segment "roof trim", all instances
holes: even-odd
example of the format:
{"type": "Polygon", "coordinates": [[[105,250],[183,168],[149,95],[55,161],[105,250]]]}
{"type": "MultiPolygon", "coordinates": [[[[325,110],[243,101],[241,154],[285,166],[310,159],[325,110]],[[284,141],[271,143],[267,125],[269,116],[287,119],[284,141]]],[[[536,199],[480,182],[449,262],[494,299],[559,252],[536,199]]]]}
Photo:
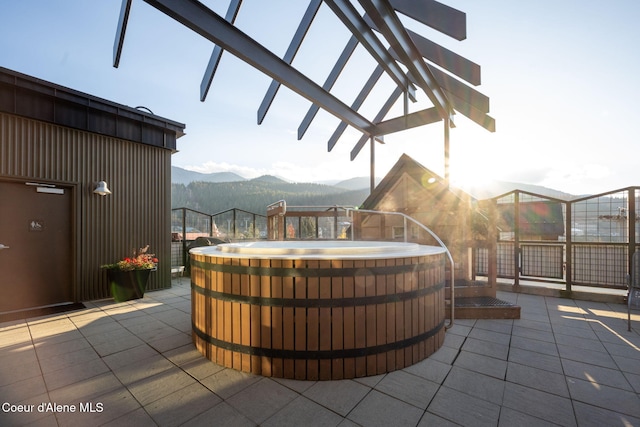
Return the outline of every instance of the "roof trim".
{"type": "Polygon", "coordinates": [[[12,114],[76,129],[154,146],[175,151],[177,139],[184,135],[185,125],[181,123],[71,89],[8,69],[0,67],[0,112],[12,114]]]}

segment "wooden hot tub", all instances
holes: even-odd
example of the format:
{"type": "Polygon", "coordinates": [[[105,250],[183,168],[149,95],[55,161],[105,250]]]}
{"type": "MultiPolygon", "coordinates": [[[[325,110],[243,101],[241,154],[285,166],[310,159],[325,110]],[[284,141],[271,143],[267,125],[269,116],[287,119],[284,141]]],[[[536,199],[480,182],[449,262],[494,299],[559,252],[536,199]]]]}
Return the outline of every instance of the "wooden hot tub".
{"type": "Polygon", "coordinates": [[[440,347],[444,339],[445,307],[444,299],[445,253],[443,248],[407,243],[335,241],[270,241],[232,244],[197,248],[190,251],[192,290],[192,333],[194,344],[203,355],[220,365],[260,375],[295,379],[322,380],[350,378],[381,374],[406,367],[426,358],[440,347]]]}

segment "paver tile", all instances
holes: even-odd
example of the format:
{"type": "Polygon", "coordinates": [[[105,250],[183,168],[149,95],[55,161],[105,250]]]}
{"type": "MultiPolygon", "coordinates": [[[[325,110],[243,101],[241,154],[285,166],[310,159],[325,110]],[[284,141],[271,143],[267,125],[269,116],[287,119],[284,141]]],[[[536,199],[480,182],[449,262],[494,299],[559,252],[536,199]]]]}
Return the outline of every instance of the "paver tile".
{"type": "Polygon", "coordinates": [[[420,377],[404,371],[396,371],[388,374],[375,386],[375,389],[424,410],[428,405],[437,391],[439,385],[420,377]]]}
{"type": "Polygon", "coordinates": [[[156,354],[148,358],[138,360],[126,365],[115,368],[112,368],[112,370],[121,382],[125,385],[130,385],[136,382],[156,375],[174,368],[174,365],[164,357],[156,353],[156,354]]]}
{"type": "Polygon", "coordinates": [[[448,364],[440,362],[431,358],[427,358],[419,362],[404,369],[405,371],[424,378],[441,385],[449,372],[452,366],[448,364]]]}
{"type": "Polygon", "coordinates": [[[317,382],[304,392],[303,395],[313,401],[345,417],[372,389],[354,380],[340,380],[331,382],[323,381],[317,382]]]}
{"type": "Polygon", "coordinates": [[[178,426],[213,407],[221,402],[221,398],[210,392],[207,388],[200,384],[195,383],[174,392],[143,407],[159,426],[178,426]]]}
{"type": "Polygon", "coordinates": [[[227,402],[248,418],[257,423],[260,424],[269,418],[292,401],[298,396],[294,391],[268,378],[263,378],[229,398],[227,402]]]}
{"type": "Polygon", "coordinates": [[[513,319],[478,319],[474,325],[474,329],[475,328],[497,332],[504,334],[511,334],[513,325],[513,319]]]}
{"type": "Polygon", "coordinates": [[[518,348],[511,348],[510,351],[508,360],[522,365],[529,366],[562,374],[562,367],[560,357],[548,355],[518,348]]]}
{"type": "Polygon", "coordinates": [[[600,366],[607,368],[616,369],[617,367],[616,363],[612,357],[608,353],[604,352],[587,350],[559,344],[558,347],[561,359],[568,359],[589,364],[600,366]]]}
{"type": "Polygon", "coordinates": [[[640,399],[636,393],[612,387],[578,379],[568,379],[567,381],[572,400],[585,403],[602,408],[609,409],[615,409],[616,412],[622,413],[636,418],[640,418],[640,399]]]}
{"type": "Polygon", "coordinates": [[[330,427],[339,425],[343,421],[343,417],[312,401],[303,396],[299,396],[260,425],[266,427],[294,427],[305,426],[330,427]]]}
{"type": "Polygon", "coordinates": [[[93,360],[98,360],[99,356],[93,348],[89,347],[67,353],[58,355],[45,359],[39,359],[40,368],[44,374],[63,369],[71,369],[78,364],[93,360]]]}
{"type": "Polygon", "coordinates": [[[508,334],[475,328],[467,335],[471,338],[475,338],[479,340],[487,341],[492,342],[497,344],[508,345],[512,335],[508,334]]]}
{"type": "Polygon", "coordinates": [[[348,419],[360,425],[373,427],[377,426],[384,427],[395,425],[399,426],[404,425],[417,425],[424,411],[414,406],[377,391],[373,389],[347,416],[348,419]]]}
{"type": "Polygon", "coordinates": [[[109,367],[104,363],[103,359],[93,359],[82,363],[75,364],[72,369],[62,369],[47,373],[43,377],[47,387],[51,391],[78,382],[88,379],[101,374],[109,372],[109,367]]]}
{"type": "Polygon", "coordinates": [[[430,412],[426,411],[423,415],[417,427],[456,427],[461,425],[443,418],[430,412]]]}
{"type": "Polygon", "coordinates": [[[155,421],[151,418],[143,408],[138,408],[138,409],[117,418],[103,425],[103,427],[156,427],[157,425],[155,421]]]}
{"type": "Polygon", "coordinates": [[[515,426],[522,427],[547,427],[558,426],[558,424],[547,421],[515,410],[507,407],[502,407],[498,427],[511,427],[515,426]]]}
{"type": "Polygon", "coordinates": [[[70,401],[77,405],[77,413],[65,412],[56,414],[59,424],[63,426],[79,426],[77,427],[96,425],[101,425],[130,413],[140,408],[140,405],[126,389],[118,388],[102,394],[91,400],[82,399],[74,401],[70,401]],[[84,405],[85,409],[81,411],[80,406],[81,402],[84,405]]]}
{"type": "Polygon", "coordinates": [[[525,350],[537,353],[545,354],[551,356],[559,357],[557,346],[555,342],[551,342],[541,341],[534,339],[514,335],[511,340],[510,347],[510,351],[514,348],[518,348],[522,350],[525,350]]]}
{"type": "Polygon", "coordinates": [[[211,375],[213,375],[221,371],[225,368],[205,358],[200,358],[181,365],[181,369],[182,369],[197,380],[201,380],[211,375]]]}
{"type": "Polygon", "coordinates": [[[552,327],[549,321],[543,322],[526,319],[514,319],[513,323],[514,331],[516,326],[519,328],[531,329],[541,331],[552,332],[552,327]]]}
{"type": "Polygon", "coordinates": [[[482,399],[445,387],[441,387],[426,411],[461,425],[476,426],[497,426],[500,412],[500,406],[482,399]]]}
{"type": "Polygon", "coordinates": [[[565,376],[561,374],[512,362],[508,363],[506,380],[513,383],[565,397],[569,397],[565,376]]]}
{"type": "Polygon", "coordinates": [[[487,375],[503,380],[505,378],[507,362],[503,360],[469,352],[461,352],[454,364],[456,366],[487,375]]]}
{"type": "Polygon", "coordinates": [[[201,380],[200,382],[223,399],[227,399],[237,393],[254,383],[260,380],[262,377],[253,375],[230,369],[224,369],[201,380]]]}
{"type": "Polygon", "coordinates": [[[29,378],[6,385],[0,387],[0,404],[5,402],[16,403],[37,395],[39,395],[47,392],[45,384],[41,376],[36,376],[29,378]]]}
{"type": "Polygon", "coordinates": [[[469,337],[465,341],[462,350],[465,351],[479,354],[503,360],[507,360],[509,352],[509,346],[489,341],[477,339],[469,337]]]}
{"type": "Polygon", "coordinates": [[[504,388],[504,381],[498,379],[494,377],[489,376],[458,367],[454,366],[443,385],[450,388],[478,398],[484,400],[500,405],[502,403],[504,388]]]}
{"type": "Polygon", "coordinates": [[[551,330],[543,330],[530,328],[518,325],[514,325],[513,328],[512,339],[515,337],[520,337],[542,341],[550,343],[555,343],[555,339],[554,335],[551,330]]]}
{"type": "Polygon", "coordinates": [[[571,399],[561,397],[557,395],[544,392],[510,382],[506,382],[504,395],[503,406],[544,420],[564,426],[572,426],[576,425],[571,399]]]}
{"type": "Polygon", "coordinates": [[[566,359],[562,361],[565,376],[587,381],[597,384],[610,386],[624,390],[633,391],[633,388],[623,373],[616,369],[605,368],[600,366],[587,364],[566,359]]]}
{"type": "Polygon", "coordinates": [[[148,377],[146,377],[128,386],[127,387],[134,396],[142,405],[146,405],[195,383],[193,378],[178,368],[172,368],[148,377]]]}
{"type": "Polygon", "coordinates": [[[614,411],[580,402],[574,401],[573,405],[574,407],[577,422],[580,427],[591,427],[614,426],[636,426],[640,425],[640,418],[634,417],[614,411]]]}
{"type": "Polygon", "coordinates": [[[253,427],[258,425],[237,411],[237,410],[227,403],[223,401],[197,416],[189,420],[183,424],[183,427],[210,427],[214,425],[217,427],[253,427]]]}

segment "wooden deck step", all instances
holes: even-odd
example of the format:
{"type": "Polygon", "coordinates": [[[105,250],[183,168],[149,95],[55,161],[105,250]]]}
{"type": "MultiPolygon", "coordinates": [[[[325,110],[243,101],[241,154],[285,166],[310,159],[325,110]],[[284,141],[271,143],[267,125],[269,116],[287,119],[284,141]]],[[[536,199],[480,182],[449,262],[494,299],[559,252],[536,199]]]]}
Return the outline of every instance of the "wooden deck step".
{"type": "MultiPolygon", "coordinates": [[[[520,306],[492,297],[481,296],[477,297],[460,297],[455,299],[455,310],[454,317],[458,319],[519,319],[521,310],[520,306]]],[[[447,317],[450,315],[450,305],[447,301],[446,313],[447,317]]]]}

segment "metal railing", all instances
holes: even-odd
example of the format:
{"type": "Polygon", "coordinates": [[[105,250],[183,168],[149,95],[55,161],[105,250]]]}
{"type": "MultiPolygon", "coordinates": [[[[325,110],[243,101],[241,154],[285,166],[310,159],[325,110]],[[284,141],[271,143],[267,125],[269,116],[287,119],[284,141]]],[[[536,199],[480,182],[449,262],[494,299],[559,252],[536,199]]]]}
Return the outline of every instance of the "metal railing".
{"type": "MultiPolygon", "coordinates": [[[[359,213],[390,215],[402,216],[403,220],[404,236],[404,241],[407,242],[408,231],[407,222],[409,221],[427,232],[445,251],[450,263],[450,281],[451,285],[450,296],[451,301],[450,318],[449,324],[445,326],[447,330],[452,327],[454,323],[455,291],[455,263],[450,251],[444,243],[433,231],[423,224],[411,217],[401,212],[395,212],[367,210],[352,208],[346,208],[350,217],[354,212],[359,213]]],[[[353,241],[355,233],[351,232],[352,239],[353,241]]]]}
{"type": "Polygon", "coordinates": [[[171,231],[172,235],[171,260],[172,267],[187,266],[188,248],[193,241],[200,237],[213,238],[226,241],[251,240],[267,239],[267,219],[265,215],[258,214],[235,208],[212,214],[208,214],[187,208],[174,208],[172,212],[172,222],[171,231]]]}
{"type": "MultiPolygon", "coordinates": [[[[567,292],[571,290],[572,285],[616,289],[627,289],[626,278],[631,268],[630,259],[640,243],[640,228],[637,224],[640,219],[640,187],[629,187],[604,193],[568,200],[563,200],[518,190],[482,202],[494,203],[502,213],[497,226],[501,232],[497,247],[497,277],[513,279],[515,287],[521,279],[534,282],[544,282],[564,285],[567,292]]],[[[488,268],[488,249],[477,247],[474,253],[474,274],[486,276],[488,268]]]]}

